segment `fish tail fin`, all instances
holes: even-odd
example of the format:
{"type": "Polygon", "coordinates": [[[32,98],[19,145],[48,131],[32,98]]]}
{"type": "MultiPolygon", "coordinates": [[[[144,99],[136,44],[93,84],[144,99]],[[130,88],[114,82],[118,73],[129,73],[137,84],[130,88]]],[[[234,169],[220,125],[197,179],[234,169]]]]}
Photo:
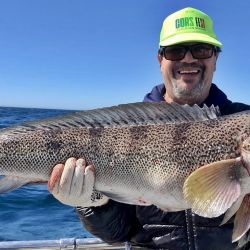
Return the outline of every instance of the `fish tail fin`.
{"type": "Polygon", "coordinates": [[[201,216],[208,217],[216,217],[226,212],[227,209],[231,207],[234,202],[240,197],[241,193],[241,180],[244,176],[248,176],[246,169],[242,165],[240,158],[236,158],[232,159],[223,160],[206,165],[198,169],[191,174],[186,180],[183,187],[184,196],[187,201],[191,206],[192,210],[196,213],[201,216]]]}
{"type": "Polygon", "coordinates": [[[245,196],[239,209],[236,214],[234,221],[234,227],[233,231],[232,242],[235,242],[241,239],[250,228],[250,194],[249,194],[245,196]]]}

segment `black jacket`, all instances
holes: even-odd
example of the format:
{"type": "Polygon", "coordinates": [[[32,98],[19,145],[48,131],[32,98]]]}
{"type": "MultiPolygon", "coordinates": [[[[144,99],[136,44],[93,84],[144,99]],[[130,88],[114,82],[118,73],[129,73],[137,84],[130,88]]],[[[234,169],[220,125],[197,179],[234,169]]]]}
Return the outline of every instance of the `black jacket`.
{"type": "MultiPolygon", "coordinates": [[[[222,220],[223,216],[210,219],[204,218],[194,214],[189,210],[178,212],[164,212],[154,206],[136,206],[120,203],[110,200],[106,205],[94,208],[86,208],[78,209],[80,218],[86,229],[94,235],[109,243],[113,243],[129,241],[134,245],[141,246],[146,249],[147,248],[152,249],[156,248],[161,249],[199,249],[206,250],[237,249],[237,243],[233,244],[231,242],[233,224],[231,220],[223,226],[219,226],[222,220]]],[[[233,103],[227,99],[226,95],[213,84],[210,90],[210,94],[204,103],[209,106],[213,104],[219,106],[222,115],[224,115],[250,109],[250,106],[239,103],[233,103]]],[[[145,96],[144,101],[147,102],[164,101],[163,96],[165,92],[165,86],[162,84],[153,88],[152,92],[145,96]]],[[[247,243],[249,239],[245,239],[243,243],[242,249],[250,249],[250,247],[247,243]]]]}

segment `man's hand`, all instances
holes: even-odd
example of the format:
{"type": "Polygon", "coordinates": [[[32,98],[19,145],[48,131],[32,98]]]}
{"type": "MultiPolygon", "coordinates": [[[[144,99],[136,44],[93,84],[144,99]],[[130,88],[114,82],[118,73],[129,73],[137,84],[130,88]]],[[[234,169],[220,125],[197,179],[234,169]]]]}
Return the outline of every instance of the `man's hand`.
{"type": "Polygon", "coordinates": [[[53,170],[50,179],[48,183],[48,189],[53,195],[57,199],[61,202],[67,205],[74,206],[80,206],[84,207],[99,206],[106,204],[108,201],[108,197],[104,196],[99,192],[94,189],[95,177],[94,171],[96,171],[92,165],[86,166],[86,161],[83,159],[70,158],[66,161],[65,165],[61,164],[56,165],[53,170]]]}

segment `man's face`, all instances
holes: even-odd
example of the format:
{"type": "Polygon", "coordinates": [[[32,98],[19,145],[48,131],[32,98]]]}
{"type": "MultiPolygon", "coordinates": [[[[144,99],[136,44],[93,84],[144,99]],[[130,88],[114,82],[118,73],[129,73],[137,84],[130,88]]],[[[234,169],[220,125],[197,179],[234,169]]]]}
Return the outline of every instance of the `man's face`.
{"type": "MultiPolygon", "coordinates": [[[[183,59],[176,61],[167,60],[164,56],[158,55],[158,59],[160,63],[161,69],[166,89],[165,100],[170,103],[174,101],[180,104],[188,104],[192,105],[196,103],[199,104],[203,102],[208,96],[212,81],[214,71],[216,70],[216,61],[219,53],[213,53],[211,57],[206,59],[194,59],[190,51],[187,51],[185,56],[183,59]]],[[[193,45],[198,43],[179,44],[188,46],[193,45]]]]}

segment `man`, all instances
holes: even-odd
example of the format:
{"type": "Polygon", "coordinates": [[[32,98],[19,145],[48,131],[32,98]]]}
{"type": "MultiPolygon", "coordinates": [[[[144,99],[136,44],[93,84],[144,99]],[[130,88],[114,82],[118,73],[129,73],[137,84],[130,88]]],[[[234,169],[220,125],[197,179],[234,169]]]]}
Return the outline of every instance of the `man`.
{"type": "MultiPolygon", "coordinates": [[[[233,225],[231,221],[220,227],[223,216],[211,219],[203,218],[194,214],[189,210],[178,212],[165,212],[154,206],[136,206],[123,204],[110,200],[96,191],[92,192],[94,184],[94,166],[87,166],[83,159],[70,158],[65,165],[60,164],[55,167],[50,180],[49,189],[57,199],[66,204],[76,206],[81,220],[88,231],[107,242],[112,243],[130,241],[132,245],[150,249],[158,248],[166,249],[235,249],[238,245],[231,243],[233,225]],[[79,199],[74,199],[74,194],[78,194],[79,199]]],[[[222,45],[217,39],[213,29],[213,23],[210,17],[198,10],[191,8],[185,8],[167,17],[164,21],[160,37],[160,47],[158,56],[164,83],[153,88],[152,92],[145,96],[144,101],[149,102],[157,101],[176,102],[180,104],[218,105],[223,115],[250,109],[248,105],[237,103],[232,103],[218,87],[212,83],[213,74],[216,69],[216,62],[219,56],[222,45]]],[[[247,250],[247,239],[242,244],[247,250]]]]}

